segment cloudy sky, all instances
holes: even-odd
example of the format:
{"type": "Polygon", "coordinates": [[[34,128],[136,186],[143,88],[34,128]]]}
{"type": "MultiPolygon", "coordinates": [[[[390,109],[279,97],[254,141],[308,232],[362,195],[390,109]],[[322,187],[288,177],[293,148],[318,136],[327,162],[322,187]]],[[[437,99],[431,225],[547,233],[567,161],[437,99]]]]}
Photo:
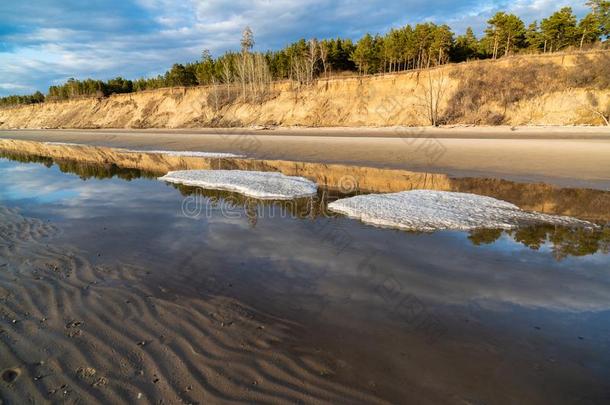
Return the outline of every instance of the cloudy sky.
{"type": "Polygon", "coordinates": [[[129,78],[154,75],[164,72],[172,63],[194,61],[205,48],[216,54],[238,47],[241,30],[248,24],[254,30],[257,49],[279,48],[289,42],[304,37],[326,38],[339,35],[356,39],[364,32],[384,32],[390,27],[425,21],[450,24],[458,34],[471,24],[477,33],[482,31],[489,16],[499,10],[508,10],[521,16],[526,22],[543,17],[565,5],[572,6],[579,16],[585,12],[584,0],[357,0],[234,0],[229,2],[216,0],[29,0],[1,0],[0,5],[0,95],[30,93],[36,90],[46,91],[49,85],[63,82],[69,77],[106,79],[119,75],[129,78]]]}

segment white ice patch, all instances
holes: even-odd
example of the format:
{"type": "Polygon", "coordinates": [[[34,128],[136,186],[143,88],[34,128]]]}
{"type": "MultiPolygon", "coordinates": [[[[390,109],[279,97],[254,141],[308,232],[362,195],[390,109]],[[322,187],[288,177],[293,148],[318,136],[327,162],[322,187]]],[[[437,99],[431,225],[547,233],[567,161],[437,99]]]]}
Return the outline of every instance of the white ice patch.
{"type": "Polygon", "coordinates": [[[51,146],[88,146],[83,144],[64,142],[43,142],[43,144],[51,146]]]}
{"type": "Polygon", "coordinates": [[[165,154],[163,155],[182,157],[191,157],[214,158],[243,158],[245,155],[238,155],[230,153],[201,152],[197,151],[177,151],[155,150],[125,150],[126,152],[133,153],[165,154]]]}
{"type": "MultiPolygon", "coordinates": [[[[161,154],[179,157],[191,157],[214,158],[243,158],[246,156],[229,153],[219,152],[182,151],[160,150],[140,150],[124,149],[118,148],[119,151],[129,153],[138,153],[161,154]]],[[[83,144],[64,142],[42,142],[46,145],[53,146],[89,146],[83,144]]]]}
{"type": "Polygon", "coordinates": [[[377,226],[419,231],[452,230],[470,230],[479,228],[512,229],[520,225],[537,224],[544,223],[565,226],[574,226],[595,227],[595,224],[569,217],[527,212],[508,202],[489,197],[465,193],[424,190],[415,190],[389,194],[378,194],[362,195],[339,200],[329,204],[328,209],[377,226]]]}
{"type": "Polygon", "coordinates": [[[192,186],[198,186],[203,188],[224,190],[237,192],[252,197],[262,199],[277,199],[284,200],[310,196],[316,194],[317,188],[316,183],[301,177],[287,176],[282,173],[233,170],[188,170],[171,172],[158,179],[164,181],[192,186]]]}

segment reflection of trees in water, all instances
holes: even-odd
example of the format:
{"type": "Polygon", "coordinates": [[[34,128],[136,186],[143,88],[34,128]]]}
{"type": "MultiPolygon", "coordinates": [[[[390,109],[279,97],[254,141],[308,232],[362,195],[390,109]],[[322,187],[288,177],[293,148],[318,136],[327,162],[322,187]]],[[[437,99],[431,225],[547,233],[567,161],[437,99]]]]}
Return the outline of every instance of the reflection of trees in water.
{"type": "Polygon", "coordinates": [[[86,180],[94,178],[99,180],[117,178],[129,181],[139,178],[158,178],[163,173],[156,173],[135,169],[120,167],[113,163],[99,164],[96,163],[82,162],[66,159],[55,159],[48,157],[31,154],[20,153],[7,151],[0,151],[0,157],[5,158],[22,163],[39,163],[49,168],[56,164],[62,173],[70,173],[78,175],[82,180],[86,180]]]}
{"type": "MultiPolygon", "coordinates": [[[[228,191],[207,189],[179,184],[168,183],[186,197],[194,197],[199,206],[235,212],[246,215],[251,225],[255,227],[259,219],[267,217],[272,218],[290,217],[301,219],[314,219],[320,217],[336,217],[341,215],[328,211],[327,204],[345,196],[321,188],[316,196],[292,200],[263,200],[245,196],[238,193],[228,191]]],[[[468,238],[476,246],[492,244],[505,234],[533,250],[539,250],[544,244],[549,243],[551,250],[556,258],[560,260],[570,256],[583,256],[601,252],[607,253],[610,249],[610,227],[593,229],[558,227],[551,225],[533,225],[521,227],[512,231],[505,231],[498,229],[480,229],[471,231],[468,238]]],[[[425,233],[423,232],[408,232],[412,233],[425,233]]]]}
{"type": "MultiPolygon", "coordinates": [[[[456,179],[455,191],[468,192],[500,198],[520,206],[531,206],[531,210],[556,211],[584,218],[591,217],[603,219],[610,208],[610,193],[600,190],[578,189],[563,189],[543,184],[520,184],[498,179],[456,179]]],[[[321,188],[316,196],[292,200],[263,200],[228,191],[206,189],[176,184],[170,184],[184,196],[196,196],[200,203],[212,208],[237,211],[245,214],[253,227],[261,217],[290,217],[304,219],[312,219],[320,217],[336,217],[341,215],[328,211],[327,204],[340,198],[346,198],[353,195],[321,188]]],[[[561,260],[570,256],[584,256],[599,252],[610,253],[610,227],[606,225],[599,229],[568,228],[549,225],[531,225],[509,231],[482,229],[471,231],[468,238],[475,245],[492,244],[505,234],[533,250],[538,250],[544,245],[548,243],[556,259],[561,260]]],[[[156,178],[164,174],[120,167],[113,163],[100,164],[64,159],[59,160],[39,155],[0,150],[0,157],[23,163],[40,163],[49,168],[56,164],[61,172],[77,174],[82,180],[119,178],[128,181],[140,178],[156,178]]]]}
{"type": "Polygon", "coordinates": [[[51,167],[53,164],[53,159],[49,157],[31,154],[25,154],[7,151],[0,150],[0,158],[5,158],[14,161],[22,163],[39,163],[44,165],[47,167],[51,167]]]}
{"type": "Polygon", "coordinates": [[[340,194],[326,189],[319,189],[315,196],[290,200],[267,200],[250,197],[231,191],[207,189],[179,184],[168,183],[186,197],[195,197],[197,203],[212,208],[231,210],[239,210],[248,216],[251,223],[255,225],[259,218],[270,217],[292,217],[302,219],[312,219],[320,217],[337,217],[342,215],[331,212],[327,209],[328,204],[336,199],[352,196],[340,194]]]}
{"type": "Polygon", "coordinates": [[[475,245],[492,244],[504,234],[508,235],[516,241],[533,250],[538,250],[544,245],[550,243],[550,249],[557,260],[561,260],[571,256],[584,256],[594,254],[598,252],[608,254],[610,251],[610,227],[606,226],[598,229],[593,229],[558,227],[550,225],[533,225],[531,226],[521,227],[512,231],[507,231],[488,229],[482,229],[471,231],[468,238],[475,245]]]}
{"type": "Polygon", "coordinates": [[[470,234],[468,238],[474,245],[479,246],[487,244],[492,244],[501,237],[503,231],[499,229],[478,229],[470,232],[470,234]]]}
{"type": "Polygon", "coordinates": [[[553,233],[549,239],[554,245],[553,251],[556,258],[559,260],[569,256],[583,256],[599,252],[608,254],[610,250],[610,228],[606,228],[596,231],[589,231],[582,229],[573,230],[560,228],[553,233]]]}
{"type": "Polygon", "coordinates": [[[70,160],[57,160],[55,163],[61,172],[77,174],[82,180],[86,180],[94,178],[99,180],[117,178],[128,181],[140,178],[156,178],[161,174],[143,171],[138,169],[124,168],[120,167],[113,163],[100,164],[81,162],[70,160]]]}

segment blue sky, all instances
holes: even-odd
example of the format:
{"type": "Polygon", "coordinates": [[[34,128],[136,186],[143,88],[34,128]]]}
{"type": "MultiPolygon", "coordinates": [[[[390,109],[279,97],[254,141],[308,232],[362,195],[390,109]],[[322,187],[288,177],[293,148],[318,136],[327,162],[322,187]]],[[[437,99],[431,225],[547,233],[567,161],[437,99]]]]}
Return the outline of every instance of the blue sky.
{"type": "Polygon", "coordinates": [[[365,32],[384,32],[394,26],[425,21],[448,23],[459,34],[470,24],[478,32],[482,31],[489,16],[499,10],[514,12],[528,22],[545,16],[565,5],[572,6],[579,16],[585,12],[584,0],[394,0],[235,0],[228,2],[217,0],[94,0],[90,1],[68,0],[3,0],[0,4],[0,95],[30,93],[36,90],[46,91],[49,85],[63,82],[69,77],[106,79],[120,75],[130,78],[155,75],[163,72],[175,62],[186,62],[196,60],[204,49],[210,49],[215,54],[238,47],[241,30],[248,24],[254,30],[257,49],[275,49],[299,38],[343,36],[356,39],[365,32]]]}

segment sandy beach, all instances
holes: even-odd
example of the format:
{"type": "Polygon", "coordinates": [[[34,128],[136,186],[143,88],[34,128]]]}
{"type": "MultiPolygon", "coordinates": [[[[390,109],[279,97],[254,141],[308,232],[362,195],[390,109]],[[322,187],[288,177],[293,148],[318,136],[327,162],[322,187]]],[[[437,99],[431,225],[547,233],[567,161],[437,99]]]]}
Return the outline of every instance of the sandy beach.
{"type": "Polygon", "coordinates": [[[608,190],[610,186],[610,129],[598,127],[576,127],[462,128],[418,128],[350,129],[340,128],[255,130],[251,129],[163,130],[30,130],[0,131],[0,137],[36,141],[66,142],[127,148],[224,152],[243,154],[253,158],[348,164],[441,173],[453,176],[477,176],[501,178],[515,181],[546,182],[562,186],[587,187],[608,190]]]}

